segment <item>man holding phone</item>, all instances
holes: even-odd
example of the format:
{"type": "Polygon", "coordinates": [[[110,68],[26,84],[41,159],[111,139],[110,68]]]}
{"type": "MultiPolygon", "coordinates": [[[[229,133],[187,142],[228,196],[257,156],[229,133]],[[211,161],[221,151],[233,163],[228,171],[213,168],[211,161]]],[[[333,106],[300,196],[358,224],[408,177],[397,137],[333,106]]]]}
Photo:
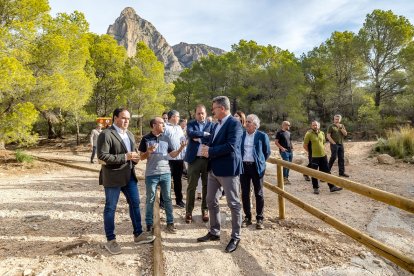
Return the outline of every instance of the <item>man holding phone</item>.
{"type": "Polygon", "coordinates": [[[147,159],[145,175],[146,191],[146,219],[147,231],[151,231],[153,226],[153,210],[157,185],[160,185],[162,196],[164,200],[164,205],[166,213],[166,218],[167,226],[166,230],[170,233],[175,234],[177,230],[174,224],[173,210],[171,196],[171,172],[169,164],[169,160],[174,158],[179,155],[186,145],[186,140],[181,141],[180,147],[174,151],[173,149],[173,145],[170,138],[163,134],[165,129],[165,121],[160,117],[156,117],[150,121],[151,132],[144,136],[143,137],[139,145],[140,159],[143,160],[147,159]]]}

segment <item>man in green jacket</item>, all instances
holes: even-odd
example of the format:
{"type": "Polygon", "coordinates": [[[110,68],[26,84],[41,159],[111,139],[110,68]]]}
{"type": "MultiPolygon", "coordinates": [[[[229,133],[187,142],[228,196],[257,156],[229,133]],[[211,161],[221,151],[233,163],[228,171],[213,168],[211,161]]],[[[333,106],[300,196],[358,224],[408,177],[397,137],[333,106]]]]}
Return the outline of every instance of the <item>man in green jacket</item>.
{"type": "MultiPolygon", "coordinates": [[[[318,169],[323,172],[330,173],[327,157],[325,150],[324,144],[326,139],[324,132],[320,131],[320,123],[314,120],[311,125],[311,129],[306,134],[304,139],[304,143],[303,148],[304,146],[305,151],[309,153],[308,145],[310,141],[312,145],[311,152],[312,160],[311,167],[314,169],[318,169]]],[[[318,179],[312,177],[312,183],[314,191],[314,194],[319,194],[319,186],[318,179]]],[[[343,189],[332,184],[328,183],[329,188],[331,192],[335,192],[343,189]]]]}
{"type": "Polygon", "coordinates": [[[345,137],[347,136],[347,132],[344,125],[340,123],[342,118],[342,115],[335,115],[333,124],[328,127],[327,134],[327,138],[330,142],[331,156],[329,162],[329,169],[331,170],[333,165],[338,157],[339,176],[345,177],[349,177],[349,175],[345,173],[344,150],[343,142],[345,137]]]}

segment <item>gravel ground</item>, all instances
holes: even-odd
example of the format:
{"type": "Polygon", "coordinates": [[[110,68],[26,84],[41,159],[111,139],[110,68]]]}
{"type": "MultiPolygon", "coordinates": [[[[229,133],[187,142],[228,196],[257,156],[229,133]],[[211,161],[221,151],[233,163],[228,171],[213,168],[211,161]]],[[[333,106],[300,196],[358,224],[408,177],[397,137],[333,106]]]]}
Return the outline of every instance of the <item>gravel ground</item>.
{"type": "MultiPolygon", "coordinates": [[[[97,173],[80,171],[50,163],[36,162],[29,165],[22,165],[9,161],[8,152],[4,151],[0,155],[0,187],[2,195],[0,199],[0,275],[152,275],[152,245],[135,246],[132,241],[132,229],[125,200],[121,197],[116,215],[117,236],[123,248],[123,255],[111,256],[103,248],[104,237],[102,215],[104,196],[102,187],[98,185],[97,173]]],[[[174,207],[175,217],[178,233],[174,235],[162,231],[164,254],[167,275],[404,275],[410,275],[351,239],[290,203],[286,203],[286,220],[277,220],[278,208],[277,195],[265,190],[265,230],[256,230],[254,224],[242,230],[242,240],[238,250],[231,254],[223,253],[230,236],[231,228],[230,211],[227,207],[225,199],[220,201],[222,213],[222,230],[221,241],[199,244],[195,239],[206,234],[209,225],[201,221],[200,201],[196,203],[193,223],[189,225],[184,222],[185,210],[174,207]]],[[[329,214],[404,252],[414,258],[414,215],[347,191],[330,194],[326,183],[321,183],[321,195],[312,194],[312,187],[299,173],[291,172],[291,185],[284,186],[287,191],[329,214]]],[[[356,142],[345,145],[349,163],[347,170],[352,180],[414,199],[414,174],[413,165],[398,162],[394,165],[380,165],[370,155],[371,142],[356,142]]],[[[63,159],[74,164],[99,169],[99,165],[88,163],[89,152],[86,146],[70,147],[63,143],[55,143],[33,148],[30,152],[39,156],[63,159]]],[[[266,179],[275,184],[275,167],[269,164],[266,179]]],[[[145,202],[145,188],[140,180],[141,202],[145,202]]],[[[141,162],[137,172],[142,175],[145,162],[141,162]]],[[[296,156],[305,155],[297,144],[296,156]]],[[[165,226],[165,215],[161,213],[162,227],[165,226]]],[[[142,211],[146,208],[141,204],[142,211]]]]}

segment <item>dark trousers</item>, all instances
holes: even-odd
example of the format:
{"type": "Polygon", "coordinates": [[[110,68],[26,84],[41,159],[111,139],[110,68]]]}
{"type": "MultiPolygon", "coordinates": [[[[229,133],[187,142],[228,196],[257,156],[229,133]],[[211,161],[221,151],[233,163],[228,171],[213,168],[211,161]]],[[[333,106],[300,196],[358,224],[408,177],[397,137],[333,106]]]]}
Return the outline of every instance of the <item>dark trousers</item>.
{"type": "Polygon", "coordinates": [[[195,194],[198,183],[199,178],[201,177],[202,183],[202,203],[201,207],[202,211],[208,210],[206,200],[207,191],[208,167],[208,158],[201,158],[197,157],[191,164],[188,164],[188,184],[186,198],[186,213],[192,213],[195,203],[195,194]]]}
{"type": "MultiPolygon", "coordinates": [[[[176,204],[177,204],[183,201],[182,186],[182,178],[184,165],[184,161],[182,160],[170,160],[169,163],[172,178],[174,182],[174,189],[176,204]]],[[[160,197],[160,202],[163,203],[163,199],[164,198],[160,197]]]]}
{"type": "MultiPolygon", "coordinates": [[[[327,157],[326,155],[323,157],[312,157],[312,159],[311,168],[316,169],[314,170],[318,169],[323,172],[328,173],[330,174],[330,170],[329,170],[327,157]]],[[[319,187],[318,179],[312,177],[312,184],[314,189],[319,187]]],[[[331,188],[335,186],[329,183],[328,184],[329,188],[331,188]]]]}
{"type": "Polygon", "coordinates": [[[331,154],[331,156],[329,162],[329,169],[331,170],[334,163],[335,163],[336,159],[337,157],[338,159],[339,176],[345,173],[344,156],[344,148],[343,144],[330,144],[331,154]]]}
{"type": "Polygon", "coordinates": [[[263,220],[264,199],[263,190],[263,177],[259,177],[259,175],[257,171],[256,166],[254,162],[243,162],[244,172],[240,175],[240,179],[242,194],[242,204],[246,219],[251,220],[252,214],[251,215],[250,198],[250,184],[252,181],[256,200],[256,220],[263,220]]]}
{"type": "MultiPolygon", "coordinates": [[[[310,168],[312,168],[312,149],[311,142],[309,142],[308,145],[308,163],[307,167],[310,168]]],[[[306,176],[305,173],[304,176],[306,176]]]]}
{"type": "Polygon", "coordinates": [[[90,158],[91,162],[92,162],[95,157],[97,149],[96,145],[95,147],[94,145],[92,149],[91,160],[90,158]]]}

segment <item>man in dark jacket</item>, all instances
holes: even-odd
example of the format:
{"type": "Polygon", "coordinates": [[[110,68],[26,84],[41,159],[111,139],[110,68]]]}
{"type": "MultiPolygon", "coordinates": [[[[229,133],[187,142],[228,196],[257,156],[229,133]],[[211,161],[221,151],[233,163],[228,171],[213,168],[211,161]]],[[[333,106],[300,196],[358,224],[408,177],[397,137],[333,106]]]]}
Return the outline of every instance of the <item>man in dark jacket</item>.
{"type": "Polygon", "coordinates": [[[264,219],[263,212],[264,206],[263,183],[263,179],[266,167],[266,161],[271,153],[269,139],[267,134],[257,129],[260,127],[260,121],[257,115],[251,114],[246,117],[246,130],[243,135],[241,149],[244,170],[240,177],[242,196],[243,209],[245,214],[245,218],[242,224],[242,227],[246,227],[252,224],[252,219],[250,200],[250,184],[252,181],[256,200],[256,229],[264,229],[263,220],[264,219]]]}
{"type": "Polygon", "coordinates": [[[141,217],[139,205],[139,194],[137,186],[138,181],[136,176],[134,167],[139,160],[139,156],[135,149],[135,140],[133,135],[128,129],[130,118],[130,114],[126,108],[116,108],[113,113],[113,125],[109,128],[104,130],[98,137],[97,148],[98,158],[103,164],[100,172],[99,183],[104,186],[105,194],[104,223],[104,227],[107,240],[105,247],[111,254],[121,254],[121,246],[116,242],[115,227],[115,213],[120,193],[121,191],[125,196],[129,206],[129,212],[133,227],[134,242],[137,244],[150,243],[156,238],[152,235],[149,235],[143,232],[141,222],[141,217]]]}
{"type": "Polygon", "coordinates": [[[210,218],[210,228],[208,234],[197,239],[198,242],[204,242],[218,240],[220,239],[220,231],[221,227],[220,217],[219,198],[222,187],[225,192],[227,200],[227,204],[231,211],[232,221],[232,228],[231,239],[226,248],[225,251],[229,253],[236,250],[240,241],[241,224],[242,220],[241,207],[239,196],[239,176],[243,171],[241,155],[241,142],[243,130],[240,122],[230,115],[230,102],[227,96],[218,96],[213,99],[212,112],[218,122],[213,131],[212,137],[208,145],[202,145],[201,154],[205,157],[209,158],[209,169],[207,191],[207,202],[210,218]]]}
{"type": "Polygon", "coordinates": [[[198,182],[201,176],[202,186],[202,219],[205,223],[209,220],[206,199],[207,192],[208,160],[206,157],[202,156],[201,151],[202,145],[208,144],[214,123],[206,121],[207,112],[204,105],[197,105],[195,112],[195,120],[188,123],[187,128],[188,143],[184,160],[188,163],[188,185],[186,199],[186,223],[192,223],[192,212],[194,208],[195,196],[196,189],[198,182]]]}

